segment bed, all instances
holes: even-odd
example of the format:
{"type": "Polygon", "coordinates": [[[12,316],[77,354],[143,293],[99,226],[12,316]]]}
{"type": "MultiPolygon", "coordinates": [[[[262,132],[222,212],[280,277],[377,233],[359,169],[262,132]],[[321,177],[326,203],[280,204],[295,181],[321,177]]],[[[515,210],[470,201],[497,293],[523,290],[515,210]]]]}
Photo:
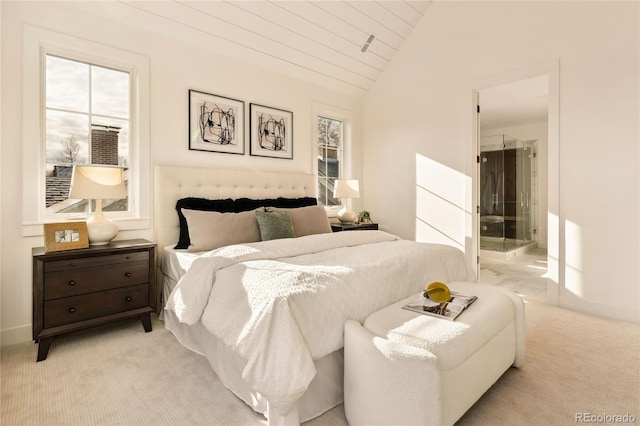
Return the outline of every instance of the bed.
{"type": "Polygon", "coordinates": [[[171,166],[155,166],[155,231],[161,254],[160,264],[165,309],[162,314],[165,325],[184,346],[206,357],[223,384],[253,409],[268,418],[269,424],[298,424],[321,414],[343,401],[343,326],[346,319],[364,320],[369,314],[418,291],[431,281],[474,281],[474,275],[462,252],[450,246],[415,243],[381,231],[325,232],[329,219],[316,216],[320,207],[315,206],[316,181],[313,175],[296,173],[214,169],[171,166]],[[222,245],[214,250],[199,250],[208,244],[201,241],[225,229],[245,229],[226,221],[245,220],[253,215],[258,218],[257,228],[264,237],[262,217],[274,218],[264,210],[281,215],[287,233],[291,224],[300,231],[302,218],[314,217],[302,235],[265,241],[250,238],[236,244],[222,245]],[[246,200],[244,212],[228,210],[204,213],[181,209],[189,223],[189,234],[194,237],[187,248],[175,249],[177,243],[184,247],[184,230],[176,210],[176,202],[190,197],[218,200],[246,200]],[[281,200],[282,204],[266,209],[260,205],[263,200],[281,200]],[[212,232],[198,224],[205,222],[219,231],[212,232]]]}

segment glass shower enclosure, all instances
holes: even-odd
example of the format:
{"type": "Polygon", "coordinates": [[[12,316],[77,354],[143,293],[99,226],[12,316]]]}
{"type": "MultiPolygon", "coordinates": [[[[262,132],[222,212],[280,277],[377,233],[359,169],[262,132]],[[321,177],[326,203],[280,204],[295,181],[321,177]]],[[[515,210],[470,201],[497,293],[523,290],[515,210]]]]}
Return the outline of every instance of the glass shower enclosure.
{"type": "Polygon", "coordinates": [[[480,138],[480,249],[505,252],[527,245],[535,241],[536,228],[534,171],[536,154],[535,141],[523,141],[503,134],[480,138]]]}

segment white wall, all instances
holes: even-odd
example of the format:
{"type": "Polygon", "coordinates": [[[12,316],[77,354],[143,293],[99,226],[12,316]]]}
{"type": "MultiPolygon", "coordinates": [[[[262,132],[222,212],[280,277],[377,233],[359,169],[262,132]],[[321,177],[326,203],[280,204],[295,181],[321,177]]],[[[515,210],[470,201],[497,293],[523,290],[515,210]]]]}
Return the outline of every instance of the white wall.
{"type": "MultiPolygon", "coordinates": [[[[364,179],[377,193],[367,199],[366,207],[386,228],[407,238],[425,235],[418,226],[427,226],[415,219],[424,212],[416,212],[416,155],[470,178],[469,164],[474,122],[472,112],[472,82],[554,60],[559,63],[559,153],[550,153],[550,165],[559,164],[548,185],[559,189],[559,205],[557,209],[550,203],[552,218],[557,224],[557,235],[548,235],[558,247],[557,294],[551,296],[562,306],[595,314],[639,322],[639,202],[639,65],[639,4],[635,2],[435,2],[365,99],[363,107],[364,150],[364,179]]],[[[458,217],[455,233],[466,235],[465,249],[472,245],[469,223],[458,217]]],[[[473,208],[467,192],[465,212],[467,218],[473,208]]]]}
{"type": "Polygon", "coordinates": [[[537,234],[536,238],[538,243],[538,247],[547,249],[547,216],[548,204],[547,200],[548,192],[548,183],[547,179],[548,173],[548,126],[545,121],[544,123],[531,123],[526,125],[486,129],[482,127],[481,132],[481,137],[494,135],[503,134],[513,137],[522,141],[529,141],[536,140],[536,147],[537,157],[536,161],[537,167],[536,185],[537,189],[537,209],[536,214],[537,234]]]}
{"type": "MultiPolygon", "coordinates": [[[[29,24],[148,56],[150,62],[150,174],[156,164],[190,165],[211,167],[313,172],[314,152],[312,106],[317,103],[352,112],[354,155],[359,153],[361,140],[360,131],[361,99],[344,95],[217,55],[206,47],[199,47],[170,40],[157,33],[152,33],[119,24],[94,14],[86,14],[80,8],[60,2],[1,2],[2,32],[2,100],[1,135],[2,139],[1,180],[2,184],[1,205],[1,298],[2,302],[0,328],[2,345],[31,339],[32,295],[31,248],[44,244],[42,237],[22,237],[21,203],[22,193],[22,121],[29,118],[22,116],[22,84],[30,84],[22,79],[22,25],[29,24]],[[188,89],[195,89],[245,101],[245,136],[248,143],[249,102],[257,103],[293,111],[294,160],[278,160],[250,156],[247,144],[245,156],[188,151],[188,89]]],[[[121,232],[118,239],[142,237],[153,240],[153,223],[149,229],[121,232]]],[[[353,164],[355,178],[361,166],[353,164]]],[[[141,189],[153,195],[153,187],[141,189]]]]}

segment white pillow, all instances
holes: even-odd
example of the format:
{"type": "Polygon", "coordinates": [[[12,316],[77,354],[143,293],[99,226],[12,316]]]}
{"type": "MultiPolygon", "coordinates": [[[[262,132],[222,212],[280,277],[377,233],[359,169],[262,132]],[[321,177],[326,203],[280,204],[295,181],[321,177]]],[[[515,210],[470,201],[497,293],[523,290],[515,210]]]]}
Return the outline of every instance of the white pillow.
{"type": "Polygon", "coordinates": [[[296,237],[298,237],[315,234],[328,233],[332,232],[329,219],[323,206],[317,205],[312,206],[295,208],[285,208],[267,207],[267,211],[274,212],[287,212],[291,217],[296,237]]]}
{"type": "Polygon", "coordinates": [[[224,213],[208,211],[181,209],[182,212],[186,219],[189,232],[190,244],[188,250],[190,252],[198,252],[211,250],[228,245],[261,241],[261,237],[255,213],[255,210],[237,213],[224,213]]]}

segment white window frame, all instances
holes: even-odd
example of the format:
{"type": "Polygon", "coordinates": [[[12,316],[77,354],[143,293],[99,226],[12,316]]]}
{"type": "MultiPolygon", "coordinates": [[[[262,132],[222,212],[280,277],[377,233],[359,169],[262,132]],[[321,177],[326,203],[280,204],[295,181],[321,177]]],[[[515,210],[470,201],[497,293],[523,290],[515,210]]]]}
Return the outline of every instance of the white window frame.
{"type": "Polygon", "coordinates": [[[74,60],[125,71],[130,74],[130,95],[129,183],[129,210],[125,212],[103,212],[116,223],[120,230],[146,229],[150,227],[150,205],[149,190],[141,190],[149,187],[149,60],[146,56],[63,34],[27,25],[24,29],[23,48],[23,180],[22,220],[24,236],[36,236],[44,234],[42,224],[72,220],[83,220],[91,213],[47,213],[45,205],[45,154],[46,144],[45,83],[46,55],[50,54],[74,60]]]}
{"type": "MultiPolygon", "coordinates": [[[[343,124],[342,131],[343,135],[341,153],[339,179],[355,178],[353,175],[353,132],[354,114],[350,111],[324,104],[314,102],[312,105],[312,117],[313,127],[312,131],[313,139],[313,169],[316,179],[316,186],[318,182],[317,146],[319,134],[318,129],[318,118],[321,117],[341,121],[343,124]]],[[[341,208],[341,204],[336,206],[324,206],[329,216],[334,217],[341,208]]]]}

